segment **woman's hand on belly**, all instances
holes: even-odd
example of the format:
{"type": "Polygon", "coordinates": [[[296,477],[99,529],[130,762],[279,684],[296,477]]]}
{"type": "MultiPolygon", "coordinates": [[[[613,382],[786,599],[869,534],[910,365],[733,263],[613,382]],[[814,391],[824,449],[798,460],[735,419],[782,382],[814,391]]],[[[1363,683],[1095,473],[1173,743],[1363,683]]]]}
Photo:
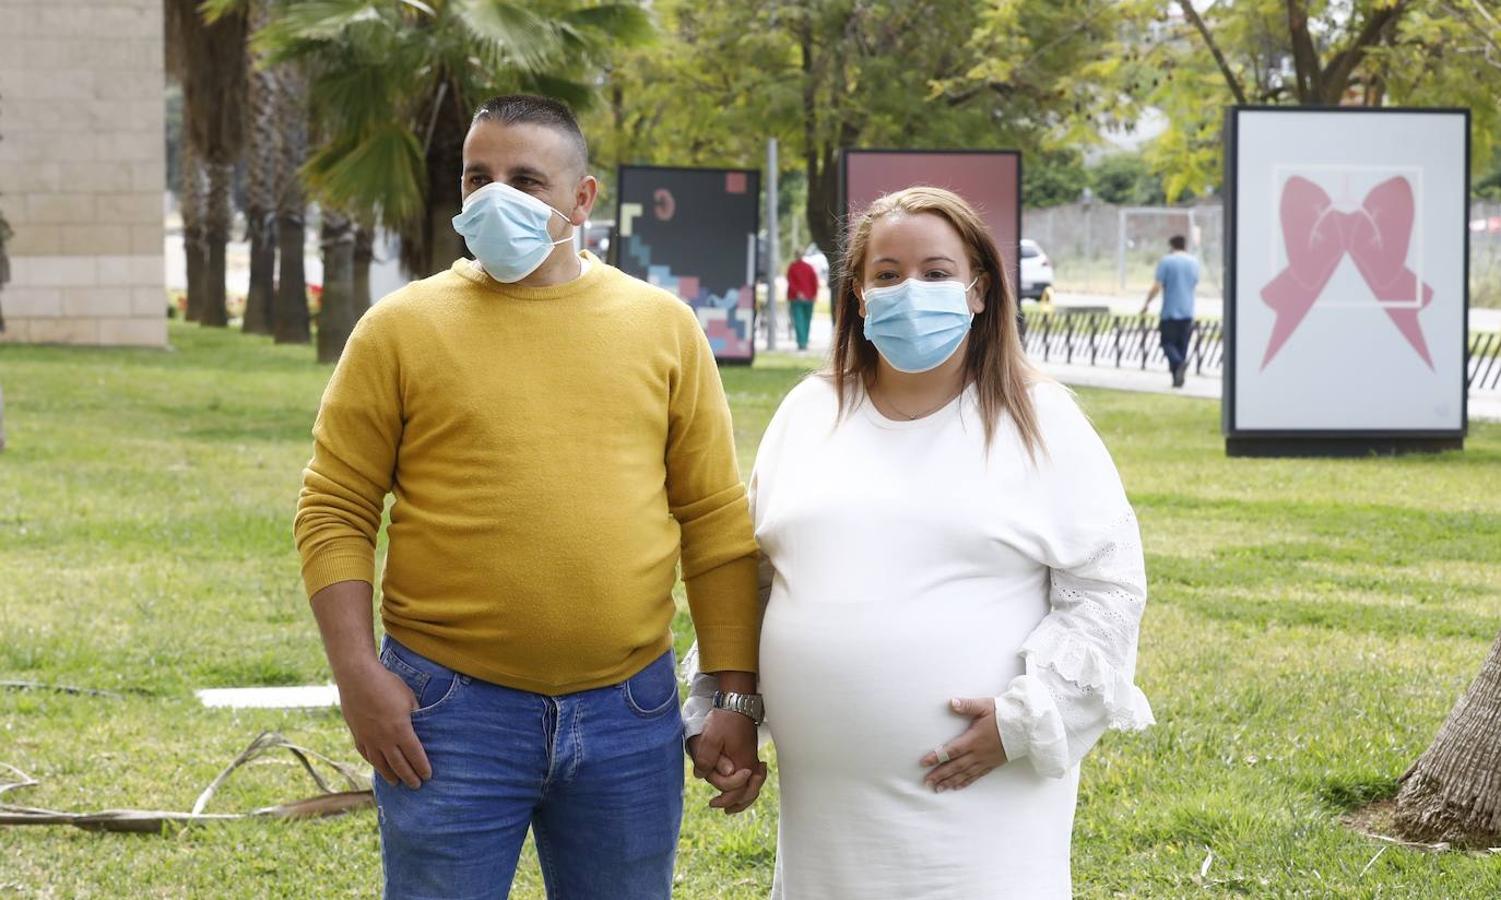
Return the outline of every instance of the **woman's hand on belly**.
{"type": "Polygon", "coordinates": [[[1007,762],[996,720],[995,702],[993,698],[952,699],[949,707],[955,714],[971,719],[970,726],[960,737],[939,745],[921,759],[921,765],[932,770],[924,777],[924,784],[938,792],[962,789],[1007,762]],[[946,763],[940,753],[947,756],[946,763]]]}

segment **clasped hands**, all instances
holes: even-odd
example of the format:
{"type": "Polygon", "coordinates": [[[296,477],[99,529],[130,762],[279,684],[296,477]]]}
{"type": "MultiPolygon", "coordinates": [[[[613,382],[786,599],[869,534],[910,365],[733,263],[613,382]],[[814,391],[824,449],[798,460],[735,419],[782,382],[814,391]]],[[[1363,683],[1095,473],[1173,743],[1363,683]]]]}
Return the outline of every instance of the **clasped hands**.
{"type": "Polygon", "coordinates": [[[720,793],[710,801],[709,805],[731,815],[747,810],[758,797],[767,776],[767,765],[757,757],[757,726],[746,715],[723,709],[714,709],[708,714],[703,732],[688,739],[687,748],[693,763],[695,777],[705,780],[720,793]]]}

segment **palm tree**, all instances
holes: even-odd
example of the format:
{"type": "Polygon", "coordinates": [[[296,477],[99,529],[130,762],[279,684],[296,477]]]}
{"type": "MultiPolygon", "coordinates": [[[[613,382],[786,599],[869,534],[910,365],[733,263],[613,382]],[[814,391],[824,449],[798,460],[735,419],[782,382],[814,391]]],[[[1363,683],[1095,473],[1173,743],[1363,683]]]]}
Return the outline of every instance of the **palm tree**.
{"type": "Polygon", "coordinates": [[[305,60],[310,68],[310,97],[314,115],[325,136],[303,170],[319,200],[362,221],[385,226],[401,235],[403,267],[413,276],[426,276],[462,254],[464,245],[448,223],[460,206],[461,146],[474,108],[492,94],[520,90],[546,94],[583,106],[594,96],[590,81],[612,46],[643,41],[653,33],[649,18],[637,2],[586,4],[581,0],[538,0],[528,3],[499,0],[409,0],[380,4],[357,0],[307,0],[281,7],[273,22],[253,39],[274,60],[305,60]]]}
{"type": "Polygon", "coordinates": [[[207,283],[208,261],[208,245],[203,213],[207,190],[206,179],[200,157],[184,129],[180,136],[178,201],[182,227],[182,235],[186,266],[187,305],[184,315],[188,321],[200,321],[210,290],[207,283]]]}
{"type": "Polygon", "coordinates": [[[1405,837],[1424,842],[1444,841],[1460,847],[1487,848],[1501,843],[1501,751],[1501,634],[1497,638],[1474,681],[1457,703],[1432,743],[1402,778],[1396,801],[1396,824],[1405,837]]]}
{"type": "MultiPolygon", "coordinates": [[[[277,82],[275,70],[252,57],[249,75],[248,102],[250,118],[246,164],[246,228],[250,245],[249,285],[242,328],[245,333],[272,334],[272,306],[275,289],[276,263],[276,216],[277,202],[276,181],[280,150],[277,110],[277,82]]],[[[250,28],[257,31],[269,22],[269,0],[250,0],[248,20],[250,28]]]]}
{"type": "Polygon", "coordinates": [[[311,337],[305,272],[306,202],[300,171],[308,153],[308,118],[306,76],[301,64],[293,62],[279,67],[275,118],[280,130],[280,152],[276,189],[276,227],[280,267],[272,319],[275,344],[308,343],[311,337]]]}
{"type": "MultiPolygon", "coordinates": [[[[2,211],[0,211],[0,293],[10,278],[10,265],[7,252],[7,244],[13,233],[2,211]]],[[[3,310],[0,310],[0,334],[5,331],[3,310]]],[[[3,448],[3,427],[0,427],[0,448],[3,448]]],[[[0,418],[3,418],[3,408],[0,408],[0,418]]],[[[3,398],[0,398],[0,404],[3,404],[3,398]]]]}
{"type": "MultiPolygon", "coordinates": [[[[3,213],[0,211],[0,294],[10,277],[10,266],[6,246],[13,233],[3,213]]],[[[5,447],[3,391],[0,391],[0,451],[5,447]]],[[[4,334],[5,326],[3,311],[0,311],[0,334],[4,334]]]]}
{"type": "Polygon", "coordinates": [[[202,301],[195,303],[190,279],[189,306],[197,311],[202,324],[221,327],[227,324],[225,297],[225,248],[230,232],[233,171],[244,141],[244,103],[246,91],[246,43],[249,25],[243,9],[229,12],[208,23],[200,14],[198,0],[168,0],[167,13],[173,19],[170,32],[177,44],[174,55],[184,95],[184,128],[189,143],[202,161],[208,187],[203,223],[207,254],[202,301]]]}
{"type": "Polygon", "coordinates": [[[359,223],[355,233],[354,256],[354,292],[353,299],[356,319],[372,306],[370,280],[370,268],[374,260],[374,250],[375,228],[371,223],[359,223]]]}
{"type": "Polygon", "coordinates": [[[227,249],[233,218],[232,191],[235,162],[204,162],[203,166],[206,175],[205,206],[203,213],[203,236],[206,252],[204,279],[205,294],[198,321],[202,325],[212,327],[226,327],[228,323],[226,280],[227,276],[227,249]]]}
{"type": "MultiPolygon", "coordinates": [[[[13,233],[3,213],[0,211],[0,294],[10,277],[10,268],[6,245],[13,233]]],[[[5,449],[4,414],[4,404],[3,391],[0,391],[0,450],[5,449]]],[[[5,332],[4,312],[0,310],[0,335],[5,332]]]]}
{"type": "MultiPolygon", "coordinates": [[[[363,314],[364,307],[357,309],[354,296],[356,283],[355,266],[357,235],[356,223],[343,209],[324,200],[319,206],[321,263],[323,274],[320,310],[316,319],[316,354],[320,363],[337,362],[359,316],[363,314]]],[[[312,123],[313,142],[319,144],[323,123],[316,119],[312,123]]]]}
{"type": "Polygon", "coordinates": [[[331,363],[337,361],[358,317],[354,297],[355,287],[354,264],[356,235],[354,221],[331,206],[321,210],[321,242],[324,278],[321,309],[318,317],[317,356],[319,362],[331,363]]]}
{"type": "MultiPolygon", "coordinates": [[[[0,212],[0,292],[3,292],[4,286],[10,278],[10,265],[6,248],[7,243],[13,233],[2,212],[0,212]]],[[[0,333],[5,332],[5,324],[2,310],[0,310],[0,333]]]]}

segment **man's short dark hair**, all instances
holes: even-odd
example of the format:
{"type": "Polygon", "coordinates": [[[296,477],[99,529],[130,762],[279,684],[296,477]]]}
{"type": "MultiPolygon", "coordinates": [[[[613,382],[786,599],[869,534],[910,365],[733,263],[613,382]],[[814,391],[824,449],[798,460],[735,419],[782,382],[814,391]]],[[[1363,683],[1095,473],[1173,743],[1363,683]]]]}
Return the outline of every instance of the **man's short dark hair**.
{"type": "Polygon", "coordinates": [[[491,121],[505,126],[519,123],[532,124],[553,129],[565,135],[576,150],[581,173],[587,173],[588,159],[587,144],[573,113],[567,105],[555,99],[525,94],[508,94],[494,97],[483,103],[475,113],[474,122],[491,121]]]}
{"type": "Polygon", "coordinates": [[[1171,249],[1177,251],[1182,251],[1186,250],[1186,238],[1181,235],[1175,235],[1169,238],[1169,244],[1171,249]]]}

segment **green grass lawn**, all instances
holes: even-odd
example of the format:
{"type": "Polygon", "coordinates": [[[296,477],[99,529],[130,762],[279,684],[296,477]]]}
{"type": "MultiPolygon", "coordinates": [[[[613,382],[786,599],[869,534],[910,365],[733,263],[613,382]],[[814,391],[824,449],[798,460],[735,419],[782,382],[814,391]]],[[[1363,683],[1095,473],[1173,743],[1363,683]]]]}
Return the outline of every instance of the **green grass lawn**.
{"type": "MultiPolygon", "coordinates": [[[[1079,897],[1222,895],[1457,898],[1501,896],[1501,855],[1428,854],[1372,841],[1339,824],[1346,810],[1393,792],[1396,778],[1428,743],[1501,627],[1501,426],[1475,426],[1463,454],[1354,461],[1226,460],[1216,404],[1174,397],[1087,391],[1080,396],[1114,453],[1143,525],[1152,591],[1141,647],[1139,681],[1153,701],[1160,725],[1141,735],[1109,735],[1086,761],[1075,836],[1075,883],[1079,897]]],[[[132,807],[186,810],[218,769],[264,728],[348,762],[358,761],[337,712],[233,712],[200,708],[194,687],[325,682],[329,673],[299,583],[289,523],[314,411],[329,369],[312,363],[312,350],[177,325],[171,352],[0,347],[9,447],[0,457],[0,679],[64,683],[121,692],[121,699],[0,690],[0,758],[42,780],[42,786],[5,795],[10,802],[79,810],[132,807]]],[[[371,896],[379,890],[376,820],[368,813],[300,824],[243,821],[145,837],[51,828],[0,829],[0,897],[371,896]]],[[[730,820],[703,808],[709,793],[693,785],[681,843],[679,897],[765,897],[772,873],[776,815],[774,783],[754,812],[730,820]]],[[[789,358],[724,370],[744,469],[779,398],[803,374],[789,358]]],[[[312,785],[290,765],[253,765],[222,789],[209,811],[247,809],[310,794],[312,785]]],[[[523,861],[515,897],[541,896],[535,864],[523,861]]]]}

